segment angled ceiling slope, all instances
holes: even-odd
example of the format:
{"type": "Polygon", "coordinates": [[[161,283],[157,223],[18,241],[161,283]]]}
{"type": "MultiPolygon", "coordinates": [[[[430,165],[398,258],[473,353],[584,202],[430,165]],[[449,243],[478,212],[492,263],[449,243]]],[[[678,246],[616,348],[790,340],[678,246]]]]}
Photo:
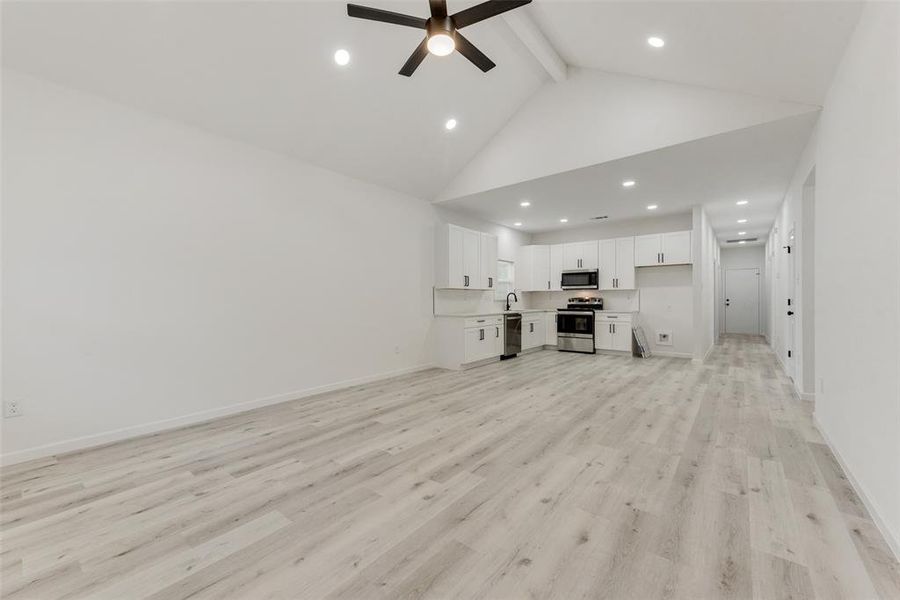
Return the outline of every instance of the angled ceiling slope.
{"type": "Polygon", "coordinates": [[[563,172],[586,167],[674,145],[801,114],[817,112],[817,106],[772,100],[748,95],[584,69],[570,69],[567,80],[543,87],[522,106],[506,126],[476,155],[436,200],[444,201],[563,172]]]}
{"type": "MultiPolygon", "coordinates": [[[[349,18],[345,2],[96,2],[75,0],[36,2],[30,1],[2,1],[2,54],[3,66],[231,138],[425,199],[433,198],[548,77],[502,19],[491,19],[466,29],[466,36],[499,65],[486,75],[458,54],[426,61],[413,78],[398,77],[397,70],[422,37],[422,31],[349,18]],[[351,51],[351,63],[342,69],[331,58],[339,47],[351,51]],[[454,132],[445,131],[444,122],[453,116],[460,124],[454,132]]],[[[426,16],[428,1],[371,0],[381,8],[426,16]]],[[[467,2],[455,2],[454,11],[466,7],[467,2]]]]}

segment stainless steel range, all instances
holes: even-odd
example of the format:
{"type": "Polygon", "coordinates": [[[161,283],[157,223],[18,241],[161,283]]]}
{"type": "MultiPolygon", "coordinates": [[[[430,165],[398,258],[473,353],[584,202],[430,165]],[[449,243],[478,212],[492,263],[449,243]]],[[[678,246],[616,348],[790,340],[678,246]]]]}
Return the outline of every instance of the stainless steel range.
{"type": "Polygon", "coordinates": [[[586,353],[595,353],[594,326],[595,319],[594,310],[602,310],[603,302],[601,298],[570,298],[566,309],[558,309],[557,320],[557,343],[559,351],[586,353]]]}

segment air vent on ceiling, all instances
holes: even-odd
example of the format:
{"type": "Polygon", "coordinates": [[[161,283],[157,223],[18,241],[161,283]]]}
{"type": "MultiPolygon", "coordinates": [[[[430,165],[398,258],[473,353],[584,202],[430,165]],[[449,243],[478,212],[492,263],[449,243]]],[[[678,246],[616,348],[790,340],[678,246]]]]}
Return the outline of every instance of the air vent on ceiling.
{"type": "Polygon", "coordinates": [[[731,243],[749,242],[753,242],[758,241],[758,238],[754,237],[754,238],[732,239],[726,240],[726,243],[732,244],[731,243]]]}
{"type": "Polygon", "coordinates": [[[607,219],[608,217],[608,215],[602,215],[604,216],[599,216],[591,217],[591,220],[598,220],[607,219]]]}

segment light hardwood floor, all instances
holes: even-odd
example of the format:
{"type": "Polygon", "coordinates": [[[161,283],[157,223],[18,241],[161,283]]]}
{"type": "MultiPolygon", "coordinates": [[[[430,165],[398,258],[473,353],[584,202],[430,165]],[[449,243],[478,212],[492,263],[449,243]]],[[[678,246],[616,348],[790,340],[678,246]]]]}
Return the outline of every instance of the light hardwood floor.
{"type": "Polygon", "coordinates": [[[431,371],[266,408],[188,428],[7,468],[2,471],[2,593],[4,598],[417,598],[849,598],[900,598],[900,569],[812,423],[807,405],[793,398],[789,382],[760,338],[729,337],[704,366],[677,359],[578,355],[546,351],[464,372],[431,371]]]}

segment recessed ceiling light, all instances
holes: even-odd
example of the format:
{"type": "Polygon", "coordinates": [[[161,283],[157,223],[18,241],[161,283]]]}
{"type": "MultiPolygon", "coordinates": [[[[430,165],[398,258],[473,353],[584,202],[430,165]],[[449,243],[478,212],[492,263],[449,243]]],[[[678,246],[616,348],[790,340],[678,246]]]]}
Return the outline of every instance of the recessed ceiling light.
{"type": "Polygon", "coordinates": [[[446,56],[453,52],[455,48],[455,43],[453,37],[445,33],[437,33],[429,37],[426,45],[429,52],[437,56],[446,56]]]}
{"type": "Polygon", "coordinates": [[[748,204],[748,200],[740,200],[735,203],[740,206],[748,204]]]}
{"type": "Polygon", "coordinates": [[[346,66],[350,61],[350,56],[349,52],[345,49],[338,49],[334,54],[334,59],[335,63],[341,66],[346,66]]]}
{"type": "Polygon", "coordinates": [[[633,186],[637,183],[633,180],[626,180],[622,182],[622,186],[626,188],[634,187],[633,186]]]}
{"type": "Polygon", "coordinates": [[[647,210],[656,210],[658,207],[658,205],[653,204],[646,206],[647,210]]]}
{"type": "Polygon", "coordinates": [[[665,41],[660,37],[652,36],[647,39],[647,43],[651,46],[655,48],[660,48],[665,45],[665,41]]]}
{"type": "Polygon", "coordinates": [[[747,222],[747,219],[743,218],[745,219],[738,219],[737,222],[738,224],[742,224],[747,222]]]}
{"type": "Polygon", "coordinates": [[[457,120],[455,118],[451,118],[446,121],[445,126],[446,130],[452,130],[456,128],[457,124],[457,120]]]}
{"type": "Polygon", "coordinates": [[[738,235],[746,235],[747,232],[745,231],[742,231],[738,232],[738,235]]]}
{"type": "Polygon", "coordinates": [[[561,218],[560,221],[560,223],[567,223],[568,221],[568,219],[566,218],[561,218]]]}
{"type": "Polygon", "coordinates": [[[521,207],[526,207],[530,206],[531,203],[528,201],[524,201],[520,202],[520,204],[521,207]]]}
{"type": "Polygon", "coordinates": [[[514,226],[518,227],[522,226],[522,223],[520,222],[516,222],[515,221],[514,226]]]}

